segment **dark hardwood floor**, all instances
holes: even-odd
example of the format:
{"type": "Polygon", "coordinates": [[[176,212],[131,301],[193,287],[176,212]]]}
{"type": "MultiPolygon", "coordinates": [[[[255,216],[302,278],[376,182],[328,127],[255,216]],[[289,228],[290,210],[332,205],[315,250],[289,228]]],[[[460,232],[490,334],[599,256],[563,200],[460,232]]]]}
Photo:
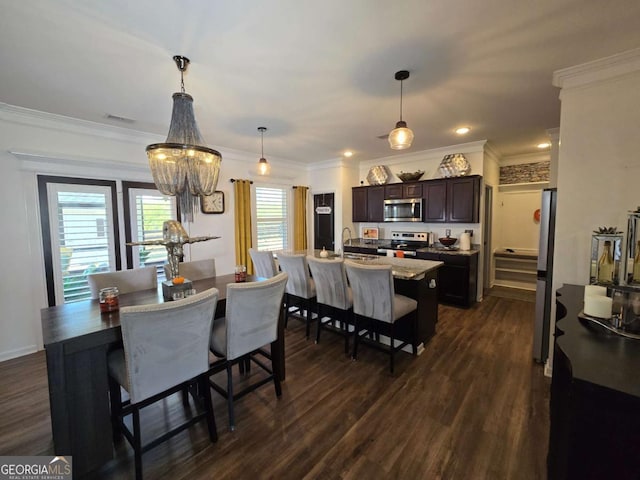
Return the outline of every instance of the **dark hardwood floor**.
{"type": "MultiPolygon", "coordinates": [[[[213,392],[219,439],[216,445],[209,443],[205,424],[195,426],[143,456],[145,479],[251,479],[262,478],[295,479],[537,479],[544,478],[549,424],[549,380],[543,376],[542,367],[531,360],[534,303],[514,299],[490,296],[469,310],[440,306],[437,333],[420,357],[399,353],[394,377],[388,373],[388,356],[363,347],[356,363],[344,356],[342,337],[325,332],[319,345],[305,339],[303,323],[291,321],[286,334],[287,377],[281,398],[277,401],[272,385],[264,386],[236,403],[236,431],[228,431],[226,402],[213,392]]],[[[0,455],[53,455],[50,425],[45,357],[39,353],[0,363],[0,455]]],[[[143,418],[143,430],[154,432],[186,412],[177,396],[148,409],[143,418]]],[[[133,476],[133,457],[125,441],[116,448],[116,459],[91,477],[98,479],[125,479],[133,476]]],[[[259,375],[259,369],[254,366],[250,376],[259,375]]]]}

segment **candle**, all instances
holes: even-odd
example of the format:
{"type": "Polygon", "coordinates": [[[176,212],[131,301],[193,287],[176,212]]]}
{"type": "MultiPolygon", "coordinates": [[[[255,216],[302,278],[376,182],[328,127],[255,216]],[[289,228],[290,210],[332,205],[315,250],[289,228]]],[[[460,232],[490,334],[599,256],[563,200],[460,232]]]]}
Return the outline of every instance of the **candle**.
{"type": "Polygon", "coordinates": [[[587,315],[608,320],[612,315],[612,298],[604,296],[594,295],[585,297],[584,303],[584,313],[587,315]]]}
{"type": "Polygon", "coordinates": [[[586,285],[584,289],[584,299],[586,303],[586,298],[589,296],[607,296],[607,288],[603,286],[591,285],[586,285]]]}

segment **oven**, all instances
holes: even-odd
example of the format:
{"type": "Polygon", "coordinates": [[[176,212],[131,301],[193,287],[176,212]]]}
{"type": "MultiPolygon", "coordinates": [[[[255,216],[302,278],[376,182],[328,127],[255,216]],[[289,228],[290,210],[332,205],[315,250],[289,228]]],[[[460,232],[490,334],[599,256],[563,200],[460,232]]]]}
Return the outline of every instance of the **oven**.
{"type": "Polygon", "coordinates": [[[416,257],[416,251],[429,246],[428,241],[429,234],[426,232],[407,232],[393,231],[391,234],[391,240],[384,243],[380,244],[377,250],[378,254],[400,257],[416,257]]]}

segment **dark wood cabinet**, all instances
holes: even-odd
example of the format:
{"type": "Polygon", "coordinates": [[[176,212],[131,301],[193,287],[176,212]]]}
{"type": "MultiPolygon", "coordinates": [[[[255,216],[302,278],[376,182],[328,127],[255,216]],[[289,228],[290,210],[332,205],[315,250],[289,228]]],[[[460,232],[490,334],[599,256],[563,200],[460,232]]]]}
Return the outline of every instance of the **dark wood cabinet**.
{"type": "Polygon", "coordinates": [[[352,222],[379,222],[383,221],[384,215],[384,206],[385,186],[363,186],[352,188],[352,222]]]}
{"type": "Polygon", "coordinates": [[[447,185],[445,180],[434,180],[434,181],[423,182],[423,198],[425,199],[424,206],[424,222],[430,223],[437,222],[444,222],[447,220],[446,203],[446,199],[447,185]]]}
{"type": "Polygon", "coordinates": [[[384,222],[384,199],[417,198],[424,198],[424,207],[423,223],[479,223],[479,212],[481,176],[474,176],[438,179],[385,185],[365,186],[355,187],[353,189],[352,222],[384,222]]]}
{"type": "Polygon", "coordinates": [[[479,219],[480,187],[480,176],[471,176],[427,181],[422,184],[423,197],[425,201],[425,209],[424,222],[439,223],[477,223],[479,219]]]}
{"type": "Polygon", "coordinates": [[[426,260],[441,261],[445,263],[439,270],[438,297],[439,302],[463,307],[467,308],[474,304],[476,300],[478,259],[479,255],[475,253],[468,255],[460,255],[447,253],[429,252],[417,252],[417,258],[426,260]]]}
{"type": "Polygon", "coordinates": [[[447,179],[447,221],[451,223],[477,223],[479,215],[479,203],[480,177],[475,176],[465,177],[447,179]]]}

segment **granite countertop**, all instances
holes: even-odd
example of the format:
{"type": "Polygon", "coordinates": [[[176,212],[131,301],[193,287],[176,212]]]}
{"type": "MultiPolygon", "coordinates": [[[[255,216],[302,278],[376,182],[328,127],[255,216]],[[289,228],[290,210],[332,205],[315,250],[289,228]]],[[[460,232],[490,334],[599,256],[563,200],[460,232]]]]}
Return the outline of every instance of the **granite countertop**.
{"type": "MultiPolygon", "coordinates": [[[[394,277],[401,279],[419,280],[423,278],[425,273],[438,268],[444,264],[444,262],[419,259],[401,258],[372,255],[367,255],[355,254],[351,257],[348,252],[345,257],[345,260],[368,265],[391,265],[394,277]]],[[[320,250],[308,249],[310,250],[290,251],[286,251],[286,253],[301,254],[311,255],[321,259],[320,250]]],[[[329,256],[326,258],[343,258],[332,251],[327,251],[329,256]]],[[[277,258],[277,252],[275,254],[277,258]]]]}
{"type": "MultiPolygon", "coordinates": [[[[457,250],[449,250],[445,248],[429,247],[416,250],[416,252],[441,253],[445,254],[470,256],[480,252],[480,246],[476,244],[473,244],[471,249],[467,251],[457,250]]],[[[374,249],[389,243],[391,240],[366,240],[358,238],[350,242],[345,242],[345,247],[367,248],[374,249]]]]}

